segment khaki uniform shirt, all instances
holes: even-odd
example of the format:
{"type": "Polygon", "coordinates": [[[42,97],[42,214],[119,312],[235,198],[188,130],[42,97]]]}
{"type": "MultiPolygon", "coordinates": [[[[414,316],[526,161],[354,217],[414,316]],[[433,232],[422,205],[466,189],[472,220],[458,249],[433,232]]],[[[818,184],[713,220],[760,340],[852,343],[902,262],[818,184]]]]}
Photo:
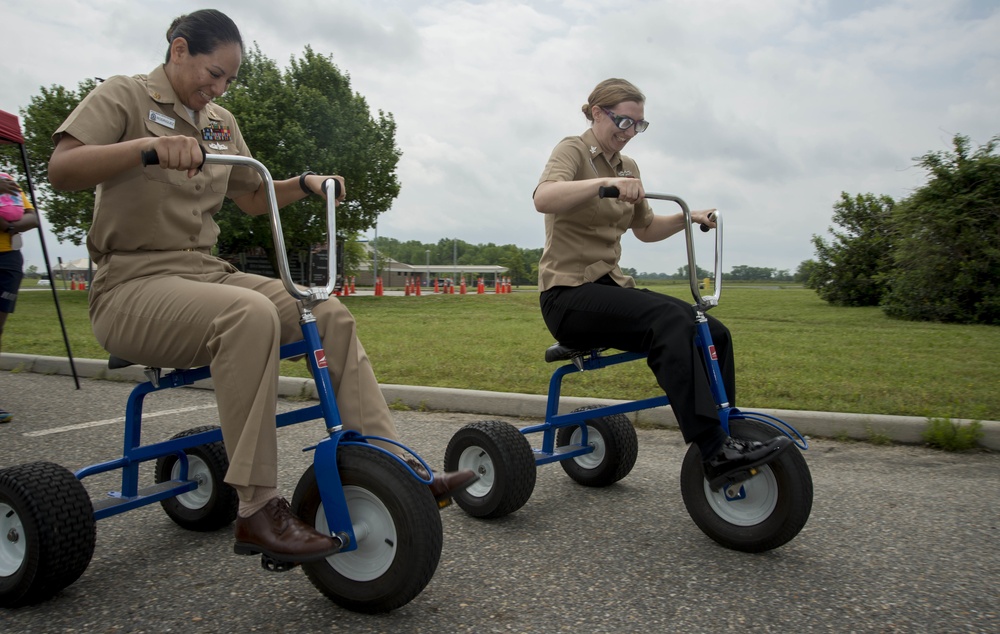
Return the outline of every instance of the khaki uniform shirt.
{"type": "MultiPolygon", "coordinates": [[[[116,253],[198,250],[207,252],[215,245],[219,230],[213,216],[220,210],[225,195],[234,198],[256,191],[261,182],[260,176],[250,168],[239,166],[206,165],[200,173],[190,179],[183,171],[138,166],[119,174],[97,186],[93,222],[87,238],[88,250],[96,265],[101,266],[107,258],[116,253]]],[[[251,156],[232,114],[214,103],[192,115],[176,96],[161,65],[147,75],[115,76],[103,82],[87,95],[54,134],[56,143],[64,132],[89,145],[103,145],[145,137],[184,135],[197,137],[208,153],[251,156]]]]}
{"type": "MultiPolygon", "coordinates": [[[[545,245],[539,264],[539,290],[544,291],[557,286],[575,286],[595,281],[608,274],[622,287],[635,287],[633,279],[623,274],[619,265],[621,250],[620,238],[625,231],[632,227],[645,228],[652,222],[653,213],[646,200],[634,205],[621,203],[614,199],[602,199],[595,196],[592,200],[568,212],[557,214],[545,214],[545,245]]],[[[609,162],[601,152],[594,132],[588,129],[582,136],[564,138],[554,149],[538,183],[549,181],[575,181],[595,178],[625,176],[640,177],[638,167],[632,159],[615,152],[609,162]]]]}

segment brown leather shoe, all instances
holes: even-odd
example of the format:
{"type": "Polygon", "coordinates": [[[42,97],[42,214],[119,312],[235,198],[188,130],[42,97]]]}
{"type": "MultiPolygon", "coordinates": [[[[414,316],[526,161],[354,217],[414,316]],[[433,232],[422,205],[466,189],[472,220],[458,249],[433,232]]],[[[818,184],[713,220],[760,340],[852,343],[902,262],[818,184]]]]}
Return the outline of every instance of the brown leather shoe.
{"type": "Polygon", "coordinates": [[[262,553],[276,561],[294,563],[317,561],[335,553],[342,547],[340,541],[320,533],[293,515],[289,504],[284,498],[276,497],[271,500],[261,509],[249,517],[238,517],[235,524],[235,539],[234,550],[235,554],[250,555],[262,553]]]}
{"type": "MultiPolygon", "coordinates": [[[[434,478],[429,487],[433,496],[442,508],[447,505],[453,494],[466,488],[478,480],[479,476],[471,470],[462,470],[460,471],[442,473],[434,472],[434,478]]],[[[430,477],[423,465],[413,457],[409,457],[404,460],[420,477],[426,479],[430,477]]]]}

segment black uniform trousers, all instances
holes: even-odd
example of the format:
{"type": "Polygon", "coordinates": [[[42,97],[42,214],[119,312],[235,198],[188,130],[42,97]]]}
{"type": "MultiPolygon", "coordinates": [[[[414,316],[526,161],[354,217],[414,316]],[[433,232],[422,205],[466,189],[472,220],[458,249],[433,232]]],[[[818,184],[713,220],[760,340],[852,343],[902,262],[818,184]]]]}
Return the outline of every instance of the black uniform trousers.
{"type": "MultiPolygon", "coordinates": [[[[580,349],[608,347],[626,351],[647,353],[647,362],[657,381],[668,397],[685,441],[697,443],[703,455],[712,455],[725,439],[701,354],[695,344],[696,326],[694,308],[685,301],[644,289],[621,287],[608,275],[594,282],[574,287],[560,286],[544,291],[539,297],[543,318],[549,330],[561,344],[580,349]]],[[[709,326],[718,357],[723,382],[730,404],[735,406],[735,373],[730,332],[718,319],[708,316],[709,326]]]]}

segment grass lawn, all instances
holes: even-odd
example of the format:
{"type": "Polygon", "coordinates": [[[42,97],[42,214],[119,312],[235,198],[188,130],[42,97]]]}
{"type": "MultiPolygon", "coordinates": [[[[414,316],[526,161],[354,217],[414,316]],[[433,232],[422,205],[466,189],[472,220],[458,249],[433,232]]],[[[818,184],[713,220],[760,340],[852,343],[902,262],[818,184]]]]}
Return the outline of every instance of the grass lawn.
{"type": "MultiPolygon", "coordinates": [[[[770,408],[1000,420],[1000,328],[897,321],[886,318],[878,308],[837,308],[818,299],[813,291],[797,287],[727,285],[720,306],[711,311],[733,330],[737,364],[738,403],[746,408],[770,408]]],[[[542,322],[535,292],[526,291],[503,295],[425,295],[421,298],[353,296],[345,299],[358,321],[360,336],[382,383],[545,394],[553,367],[544,362],[543,352],[554,341],[542,322]]],[[[50,290],[21,292],[16,312],[9,317],[3,338],[3,351],[65,357],[65,350],[50,290]]],[[[631,399],[655,395],[658,389],[646,364],[638,362],[566,378],[563,392],[568,395],[631,399]]],[[[89,329],[85,292],[59,291],[60,303],[75,358],[106,358],[89,329]]],[[[283,362],[282,375],[309,376],[303,363],[283,362]]],[[[685,285],[650,287],[684,298],[690,295],[685,285]]]]}

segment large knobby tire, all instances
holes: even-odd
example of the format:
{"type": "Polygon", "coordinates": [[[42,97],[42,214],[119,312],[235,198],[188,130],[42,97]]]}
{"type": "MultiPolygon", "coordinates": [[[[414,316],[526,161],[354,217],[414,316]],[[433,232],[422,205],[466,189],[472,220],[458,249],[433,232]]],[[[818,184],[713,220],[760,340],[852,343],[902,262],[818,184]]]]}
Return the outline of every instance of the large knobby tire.
{"type": "MultiPolygon", "coordinates": [[[[186,449],[189,479],[198,481],[198,489],[161,501],[161,505],[166,514],[178,525],[188,530],[205,532],[217,530],[230,525],[237,517],[239,501],[236,491],[223,481],[230,464],[223,442],[218,441],[186,449]]],[[[158,458],[155,468],[155,482],[159,483],[180,478],[181,463],[175,455],[158,458]]],[[[215,429],[215,426],[200,426],[174,435],[171,440],[215,429]]]]}
{"type": "MultiPolygon", "coordinates": [[[[693,443],[685,455],[681,469],[681,487],[683,500],[691,517],[703,532],[718,543],[734,550],[753,553],[767,551],[784,545],[796,536],[804,526],[810,514],[813,497],[813,486],[810,471],[800,451],[794,446],[785,451],[775,460],[759,468],[759,473],[744,483],[736,499],[729,499],[726,488],[713,492],[704,476],[700,451],[693,443]]],[[[756,421],[732,420],[730,424],[732,437],[758,441],[768,441],[779,433],[772,427],[756,421]]]]}
{"type": "Polygon", "coordinates": [[[454,434],[447,447],[444,459],[445,472],[469,469],[479,475],[479,479],[470,486],[454,495],[455,502],[471,516],[485,519],[505,516],[521,508],[531,496],[536,480],[536,465],[533,450],[525,437],[518,429],[503,421],[479,421],[467,425],[454,434]]]}
{"type": "MultiPolygon", "coordinates": [[[[338,467],[351,520],[358,542],[356,550],[335,554],[321,561],[301,564],[310,580],[322,593],[342,607],[362,613],[388,612],[406,604],[421,592],[433,576],[438,564],[443,544],[443,531],[438,507],[427,485],[420,482],[397,460],[373,448],[350,445],[338,448],[338,467]]],[[[302,475],[294,494],[291,508],[298,517],[324,534],[330,534],[313,466],[302,475]]]]}
{"type": "Polygon", "coordinates": [[[94,553],[96,529],[91,500],[85,488],[72,472],[54,463],[37,462],[0,469],[0,607],[10,608],[39,602],[51,597],[78,579],[86,569],[94,553]]]}
{"type": "MultiPolygon", "coordinates": [[[[560,461],[560,465],[571,478],[580,484],[591,487],[606,487],[624,478],[634,467],[638,453],[638,439],[634,428],[629,419],[623,414],[586,419],[587,433],[587,442],[594,450],[590,453],[560,461]]],[[[580,425],[559,428],[556,435],[556,447],[581,444],[583,434],[580,425]]],[[[589,407],[575,411],[581,411],[595,408],[589,407]]]]}

